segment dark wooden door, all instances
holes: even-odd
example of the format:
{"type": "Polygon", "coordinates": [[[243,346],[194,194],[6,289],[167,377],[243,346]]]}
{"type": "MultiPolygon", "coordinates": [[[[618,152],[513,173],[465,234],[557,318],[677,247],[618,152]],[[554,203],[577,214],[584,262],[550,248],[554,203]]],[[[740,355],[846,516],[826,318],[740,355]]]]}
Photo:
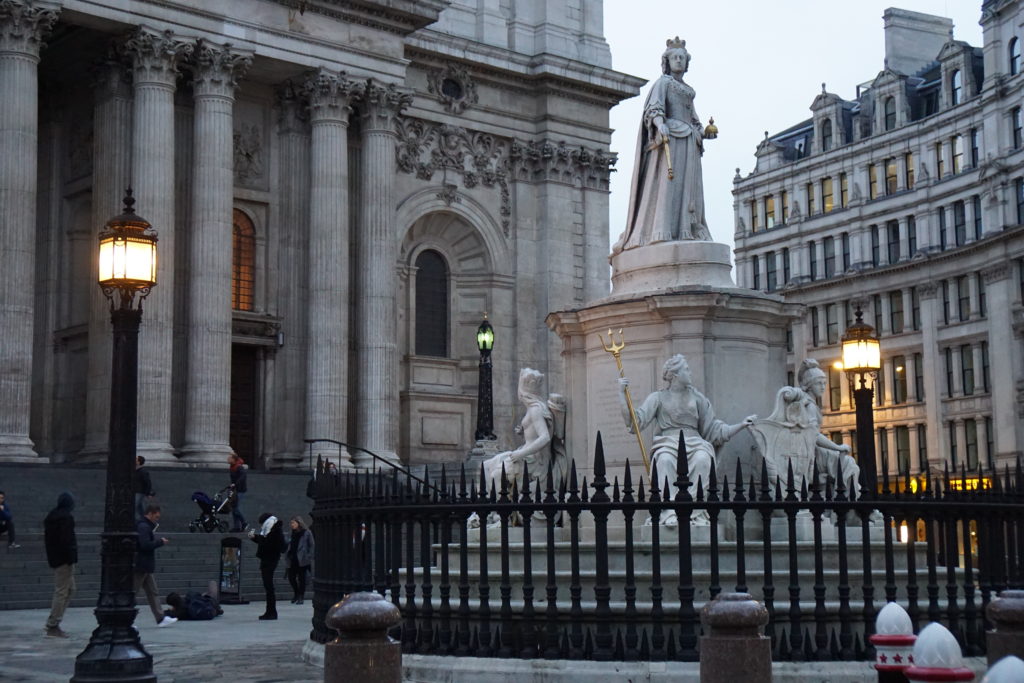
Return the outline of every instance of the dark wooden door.
{"type": "Polygon", "coordinates": [[[236,344],[232,348],[230,438],[230,444],[233,450],[251,466],[257,465],[255,460],[257,441],[257,418],[259,383],[258,378],[258,352],[256,347],[236,344]]]}

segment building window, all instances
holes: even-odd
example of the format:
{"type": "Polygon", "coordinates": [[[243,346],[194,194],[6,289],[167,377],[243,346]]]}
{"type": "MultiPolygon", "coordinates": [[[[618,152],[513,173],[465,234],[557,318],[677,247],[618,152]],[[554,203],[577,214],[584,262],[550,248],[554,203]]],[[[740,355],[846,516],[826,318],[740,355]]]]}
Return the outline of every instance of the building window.
{"type": "Polygon", "coordinates": [[[808,241],[809,259],[809,276],[812,281],[818,278],[818,267],[816,243],[813,241],[808,241]]]}
{"type": "Polygon", "coordinates": [[[232,310],[247,311],[254,311],[255,271],[255,228],[253,222],[242,210],[234,209],[233,214],[232,282],[232,310]]]}
{"type": "Polygon", "coordinates": [[[914,378],[915,400],[920,402],[925,400],[924,374],[923,371],[923,357],[921,353],[913,353],[914,367],[914,378]]]}
{"type": "Polygon", "coordinates": [[[954,238],[956,246],[963,246],[966,242],[966,226],[965,203],[961,199],[953,203],[954,233],[954,238]]]}
{"type": "Polygon", "coordinates": [[[908,242],[907,257],[908,259],[913,258],[917,251],[917,238],[916,221],[915,217],[912,215],[907,217],[907,228],[908,242]]]}
{"type": "Polygon", "coordinates": [[[905,178],[905,186],[908,190],[913,189],[915,180],[914,161],[913,154],[908,152],[904,154],[905,178]]]}
{"type": "Polygon", "coordinates": [[[960,345],[959,349],[961,364],[961,369],[963,393],[964,396],[970,396],[974,394],[975,386],[975,380],[973,358],[973,350],[970,344],[960,345]]]}
{"type": "Polygon", "coordinates": [[[921,323],[920,300],[919,292],[916,287],[912,287],[911,290],[912,322],[912,326],[915,331],[920,330],[921,323]]]}
{"type": "Polygon", "coordinates": [[[878,181],[876,164],[868,164],[869,188],[869,199],[873,200],[878,197],[878,181]]]}
{"type": "Polygon", "coordinates": [[[772,229],[775,225],[775,204],[773,195],[767,195],[764,199],[765,227],[767,229],[772,229]]]}
{"type": "Polygon", "coordinates": [[[964,420],[966,456],[966,466],[968,470],[976,470],[978,467],[978,446],[977,423],[973,418],[964,420]]]}
{"type": "Polygon", "coordinates": [[[820,333],[818,319],[818,311],[817,307],[810,307],[809,312],[811,324],[812,336],[812,345],[815,347],[819,346],[820,342],[820,333]]]}
{"type": "Polygon", "coordinates": [[[848,233],[844,232],[841,236],[842,266],[844,272],[848,271],[850,267],[850,239],[848,233]]]}
{"type": "Polygon", "coordinates": [[[1019,178],[1015,180],[1015,187],[1017,223],[1020,224],[1024,223],[1024,179],[1019,178]]]}
{"type": "Polygon", "coordinates": [[[880,263],[880,240],[879,229],[877,225],[872,225],[870,228],[871,256],[871,260],[872,266],[877,267],[880,263]]]}
{"type": "Polygon", "coordinates": [[[815,211],[814,190],[814,183],[807,183],[805,186],[806,195],[807,213],[808,217],[814,215],[815,211]]]}
{"type": "Polygon", "coordinates": [[[958,454],[955,423],[952,421],[948,421],[948,435],[950,446],[951,465],[954,470],[958,467],[958,454]]]}
{"type": "Polygon", "coordinates": [[[894,129],[896,125],[896,107],[895,98],[890,96],[884,100],[884,127],[887,132],[894,129]]]}
{"type": "Polygon", "coordinates": [[[958,320],[962,322],[969,320],[971,312],[970,295],[968,282],[966,276],[960,276],[956,278],[956,282],[958,305],[958,320]]]}
{"type": "Polygon", "coordinates": [[[950,78],[951,94],[951,105],[955,106],[961,103],[962,99],[962,76],[961,71],[958,69],[953,71],[950,78]]]}
{"type": "Polygon", "coordinates": [[[898,334],[904,332],[904,309],[903,294],[901,290],[896,290],[889,293],[890,313],[890,329],[893,334],[898,334]]]}
{"type": "Polygon", "coordinates": [[[992,427],[992,418],[986,416],[984,419],[986,434],[986,442],[985,446],[986,450],[986,457],[989,470],[994,469],[994,437],[992,427]]]}
{"type": "Polygon", "coordinates": [[[847,208],[849,199],[849,194],[848,177],[847,173],[844,172],[839,175],[840,181],[840,204],[841,208],[847,208]]]}
{"type": "Polygon", "coordinates": [[[759,231],[760,227],[759,222],[759,218],[757,204],[757,200],[752,200],[750,203],[750,217],[751,231],[755,233],[759,231]]]}
{"type": "Polygon", "coordinates": [[[936,179],[940,179],[944,176],[945,172],[943,142],[937,142],[934,146],[935,163],[936,173],[936,179]]]}
{"type": "Polygon", "coordinates": [[[889,465],[890,465],[888,447],[888,430],[885,428],[878,428],[877,432],[879,461],[882,465],[882,467],[888,469],[889,465]]]}
{"type": "Polygon", "coordinates": [[[953,377],[953,368],[952,347],[946,347],[944,350],[945,372],[946,376],[946,393],[947,397],[952,397],[954,388],[953,377]]]}
{"type": "Polygon", "coordinates": [[[829,366],[828,371],[829,397],[830,408],[833,412],[842,410],[841,389],[841,384],[842,380],[841,373],[833,367],[829,366]]]}
{"type": "Polygon", "coordinates": [[[883,314],[882,307],[882,299],[880,294],[875,294],[873,297],[873,301],[872,306],[874,318],[874,327],[880,336],[882,329],[883,314]]]}
{"type": "Polygon", "coordinates": [[[765,254],[766,264],[765,263],[766,278],[766,287],[768,291],[774,291],[777,287],[777,270],[775,253],[774,251],[770,251],[765,254]]]}
{"type": "Polygon", "coordinates": [[[898,221],[894,220],[888,222],[886,227],[887,235],[887,255],[889,264],[895,264],[900,260],[901,246],[900,242],[899,227],[898,221]]]}
{"type": "Polygon", "coordinates": [[[785,190],[781,190],[781,221],[784,225],[788,221],[789,215],[789,203],[788,192],[785,190]]]}
{"type": "Polygon", "coordinates": [[[1009,71],[1010,75],[1015,75],[1019,73],[1021,68],[1021,52],[1020,41],[1015,37],[1010,40],[1008,48],[1009,66],[1009,71]]]}
{"type": "Polygon", "coordinates": [[[896,193],[898,189],[898,173],[895,158],[889,158],[884,161],[885,167],[885,186],[887,195],[891,195],[896,193]]]}
{"type": "Polygon", "coordinates": [[[826,328],[826,339],[828,344],[838,344],[839,340],[838,318],[837,317],[836,304],[828,304],[825,306],[826,328]]]}
{"type": "Polygon", "coordinates": [[[788,284],[791,279],[791,275],[790,252],[789,248],[785,248],[782,250],[783,270],[783,284],[788,284]]]}
{"type": "Polygon", "coordinates": [[[416,285],[415,342],[416,354],[420,356],[448,357],[449,284],[449,271],[445,260],[441,254],[433,250],[425,250],[417,256],[415,263],[417,269],[415,281],[416,285]]]}
{"type": "Polygon", "coordinates": [[[893,378],[893,404],[901,404],[907,402],[907,378],[905,357],[901,355],[892,357],[893,378]]]}
{"type": "Polygon", "coordinates": [[[752,255],[752,289],[756,290],[760,290],[760,256],[756,255],[752,255]]]}
{"type": "Polygon", "coordinates": [[[974,195],[972,198],[973,224],[975,240],[981,239],[983,232],[983,221],[982,204],[980,195],[974,195]]]}
{"type": "MultiPolygon", "coordinates": [[[[850,455],[856,459],[857,457],[857,431],[854,429],[850,431],[850,443],[851,451],[850,455]]],[[[851,489],[852,487],[852,480],[851,482],[851,489]]]]}
{"type": "Polygon", "coordinates": [[[943,323],[948,325],[950,320],[950,301],[949,280],[943,280],[940,285],[942,296],[942,301],[943,323]]]}
{"type": "Polygon", "coordinates": [[[835,274],[835,249],[834,238],[830,236],[823,239],[824,255],[824,278],[832,278],[835,274]]]}
{"type": "Polygon", "coordinates": [[[970,132],[971,162],[972,168],[977,168],[978,166],[980,156],[979,147],[979,136],[977,128],[972,128],[970,132]]]}
{"type": "Polygon", "coordinates": [[[1016,107],[1011,112],[1012,145],[1014,149],[1019,149],[1022,144],[1022,126],[1024,126],[1024,122],[1022,122],[1022,107],[1016,107]]]}
{"type": "Polygon", "coordinates": [[[884,372],[878,372],[875,387],[876,408],[884,405],[885,401],[885,384],[886,378],[884,372]]]}
{"type": "Polygon", "coordinates": [[[831,212],[834,208],[833,193],[833,182],[831,177],[826,177],[821,182],[822,206],[822,211],[825,213],[831,212]]]}
{"type": "Polygon", "coordinates": [[[987,316],[987,298],[985,284],[983,275],[980,272],[975,274],[977,290],[978,290],[978,315],[983,318],[987,316]]]}
{"type": "Polygon", "coordinates": [[[918,439],[918,466],[920,472],[926,472],[928,464],[926,427],[923,425],[918,425],[917,429],[918,439]]]}
{"type": "Polygon", "coordinates": [[[910,451],[909,428],[906,426],[897,426],[895,429],[895,435],[897,454],[897,465],[899,473],[909,473],[910,467],[910,451]]]}
{"type": "MultiPolygon", "coordinates": [[[[794,342],[792,325],[788,325],[786,329],[786,348],[787,352],[792,353],[794,349],[794,342]]],[[[794,381],[791,379],[787,379],[787,385],[792,386],[794,381]]],[[[793,373],[788,373],[791,375],[793,373]]]]}
{"type": "Polygon", "coordinates": [[[982,388],[985,393],[990,393],[990,373],[989,350],[988,342],[984,340],[981,344],[981,356],[982,366],[981,370],[982,374],[982,388]]]}
{"type": "Polygon", "coordinates": [[[962,135],[955,135],[951,138],[952,158],[952,173],[957,174],[961,172],[963,168],[963,158],[964,152],[962,135]]]}
{"type": "Polygon", "coordinates": [[[946,212],[944,207],[939,207],[937,212],[939,227],[940,249],[942,251],[946,250],[948,242],[947,237],[946,212]]]}
{"type": "Polygon", "coordinates": [[[822,151],[825,152],[829,151],[832,147],[833,141],[833,131],[831,119],[825,119],[821,125],[822,145],[822,151]]]}

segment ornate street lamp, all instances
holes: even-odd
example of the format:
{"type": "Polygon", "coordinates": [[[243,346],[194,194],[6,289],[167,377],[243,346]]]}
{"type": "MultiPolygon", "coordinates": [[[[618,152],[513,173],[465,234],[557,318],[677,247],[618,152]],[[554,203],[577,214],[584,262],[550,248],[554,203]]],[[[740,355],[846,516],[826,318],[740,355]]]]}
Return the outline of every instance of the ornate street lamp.
{"type": "Polygon", "coordinates": [[[476,338],[478,348],[480,352],[478,390],[478,411],[475,437],[476,441],[491,440],[497,440],[493,430],[492,368],[491,357],[494,341],[494,330],[489,322],[485,312],[483,321],[478,328],[476,338]]]}
{"type": "Polygon", "coordinates": [[[98,624],[86,648],[76,659],[72,683],[107,681],[155,682],[151,656],[143,647],[133,623],[137,612],[133,587],[134,558],[137,542],[132,481],[136,456],[138,355],[138,336],[142,312],[142,301],[156,284],[156,235],[147,221],[134,213],[132,192],[129,187],[124,200],[124,213],[108,221],[99,238],[99,285],[110,302],[113,337],[110,420],[104,529],[101,539],[101,589],[95,613],[98,624]]]}
{"type": "Polygon", "coordinates": [[[877,473],[874,444],[873,389],[866,384],[866,375],[878,372],[881,366],[880,351],[880,343],[874,328],[862,320],[862,312],[859,305],[855,312],[855,323],[846,330],[841,340],[843,369],[848,373],[859,375],[859,386],[853,390],[856,412],[857,450],[861,476],[861,495],[874,495],[876,489],[877,473]]]}

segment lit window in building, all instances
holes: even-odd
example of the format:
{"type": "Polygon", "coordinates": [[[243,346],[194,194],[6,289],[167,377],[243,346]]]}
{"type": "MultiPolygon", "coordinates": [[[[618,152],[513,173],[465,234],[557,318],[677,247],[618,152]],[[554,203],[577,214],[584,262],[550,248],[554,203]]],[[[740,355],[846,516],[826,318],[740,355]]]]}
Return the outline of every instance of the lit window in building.
{"type": "Polygon", "coordinates": [[[923,369],[923,357],[921,353],[916,353],[913,355],[914,363],[914,377],[915,399],[920,402],[925,400],[924,374],[923,369]]]}
{"type": "Polygon", "coordinates": [[[815,211],[814,183],[807,183],[805,186],[807,205],[807,215],[809,216],[814,215],[815,211]]]}
{"type": "Polygon", "coordinates": [[[768,291],[774,291],[777,287],[777,275],[776,256],[774,251],[770,251],[765,254],[766,287],[768,291]]]}
{"type": "Polygon", "coordinates": [[[767,229],[773,228],[775,224],[775,204],[773,195],[767,195],[764,199],[765,227],[767,229]]]}
{"type": "Polygon", "coordinates": [[[963,168],[963,157],[964,153],[963,142],[963,136],[958,134],[953,136],[951,139],[952,155],[952,173],[957,174],[961,172],[963,168]]]}
{"type": "Polygon", "coordinates": [[[826,339],[828,344],[839,344],[839,334],[837,312],[837,306],[834,304],[828,304],[825,306],[826,326],[826,339]]]}
{"type": "Polygon", "coordinates": [[[895,98],[890,96],[884,100],[884,127],[887,132],[894,129],[896,125],[896,107],[895,98]]]}
{"type": "Polygon", "coordinates": [[[847,173],[840,173],[840,204],[841,208],[847,208],[849,201],[849,186],[847,173]]]}
{"type": "Polygon", "coordinates": [[[830,236],[823,239],[824,259],[824,278],[832,278],[835,274],[835,241],[833,237],[830,236]]]}
{"type": "Polygon", "coordinates": [[[419,254],[415,262],[417,270],[415,279],[416,289],[415,340],[416,354],[420,356],[448,357],[449,297],[449,271],[445,260],[441,254],[433,250],[425,250],[419,254]]]}
{"type": "Polygon", "coordinates": [[[971,312],[970,298],[968,280],[966,276],[958,276],[956,281],[958,304],[958,319],[962,322],[969,320],[971,312]]]}
{"type": "Polygon", "coordinates": [[[970,132],[970,139],[971,155],[970,159],[972,168],[977,168],[980,156],[979,145],[979,136],[977,128],[972,128],[970,132]]]}
{"type": "Polygon", "coordinates": [[[833,132],[831,119],[827,119],[823,121],[821,128],[822,142],[822,151],[828,151],[832,148],[833,140],[833,132]]]}
{"type": "Polygon", "coordinates": [[[887,263],[892,264],[897,263],[900,259],[901,254],[900,243],[899,224],[897,220],[887,221],[886,229],[887,233],[887,263]]]}
{"type": "Polygon", "coordinates": [[[935,163],[936,173],[936,178],[942,178],[945,173],[943,142],[937,142],[934,146],[935,163]]]}
{"type": "Polygon", "coordinates": [[[233,213],[232,283],[232,306],[233,310],[248,311],[254,310],[255,260],[255,228],[251,219],[242,211],[235,209],[233,213]]]}
{"type": "Polygon", "coordinates": [[[789,210],[790,210],[788,193],[786,190],[782,190],[780,194],[781,202],[781,221],[784,225],[788,221],[789,215],[789,210]]]}
{"type": "Polygon", "coordinates": [[[921,318],[920,297],[919,292],[917,287],[912,287],[910,291],[911,293],[912,321],[912,326],[915,331],[920,330],[921,324],[921,318]]]}
{"type": "Polygon", "coordinates": [[[965,203],[961,199],[953,203],[954,238],[956,246],[961,246],[966,244],[966,224],[965,203]]]}
{"type": "Polygon", "coordinates": [[[978,466],[978,445],[977,424],[975,419],[967,419],[964,421],[966,456],[966,466],[968,470],[976,470],[978,466]]]}
{"type": "Polygon", "coordinates": [[[813,241],[809,241],[807,247],[809,251],[809,275],[811,280],[816,280],[818,276],[818,267],[816,243],[813,241]]]}
{"type": "Polygon", "coordinates": [[[895,429],[895,437],[897,453],[897,462],[898,472],[904,474],[908,473],[910,468],[910,449],[909,428],[906,426],[897,426],[895,429]]]}
{"type": "Polygon", "coordinates": [[[905,178],[905,185],[906,189],[913,189],[915,180],[914,161],[913,153],[905,153],[904,156],[905,178]]]}
{"type": "Polygon", "coordinates": [[[878,197],[878,184],[877,169],[875,164],[868,164],[869,194],[869,199],[873,200],[878,197]]]}
{"type": "Polygon", "coordinates": [[[751,231],[755,233],[760,230],[757,202],[755,199],[750,202],[750,217],[751,231]]]}
{"type": "Polygon", "coordinates": [[[1009,71],[1010,75],[1015,75],[1019,73],[1021,68],[1021,51],[1020,42],[1018,38],[1015,37],[1010,40],[1008,48],[1009,64],[1009,71]]]}
{"type": "Polygon", "coordinates": [[[896,290],[889,293],[890,313],[890,329],[893,334],[898,334],[904,332],[904,309],[903,294],[901,290],[896,290]]]}
{"type": "Polygon", "coordinates": [[[962,99],[962,76],[961,71],[958,69],[953,71],[950,78],[951,94],[951,104],[955,106],[961,103],[962,99]]]}
{"type": "Polygon", "coordinates": [[[898,175],[896,162],[894,158],[889,158],[885,160],[885,186],[887,195],[891,195],[896,193],[898,189],[898,175]]]}
{"type": "Polygon", "coordinates": [[[842,266],[844,272],[848,271],[851,265],[850,260],[850,238],[848,233],[844,232],[841,236],[842,266]]]}
{"type": "Polygon", "coordinates": [[[828,213],[832,211],[834,207],[833,194],[833,182],[831,177],[825,177],[821,182],[822,206],[822,210],[824,213],[828,213]]]}
{"type": "Polygon", "coordinates": [[[880,265],[880,237],[878,225],[871,225],[870,230],[871,261],[872,266],[876,267],[880,265]]]}
{"type": "Polygon", "coordinates": [[[1022,107],[1017,107],[1012,110],[1011,115],[1012,144],[1014,149],[1019,149],[1022,144],[1022,126],[1024,126],[1024,121],[1022,121],[1022,107]]]}
{"type": "Polygon", "coordinates": [[[916,221],[915,217],[912,215],[907,217],[907,227],[908,243],[907,258],[913,258],[917,251],[917,236],[916,221]]]}

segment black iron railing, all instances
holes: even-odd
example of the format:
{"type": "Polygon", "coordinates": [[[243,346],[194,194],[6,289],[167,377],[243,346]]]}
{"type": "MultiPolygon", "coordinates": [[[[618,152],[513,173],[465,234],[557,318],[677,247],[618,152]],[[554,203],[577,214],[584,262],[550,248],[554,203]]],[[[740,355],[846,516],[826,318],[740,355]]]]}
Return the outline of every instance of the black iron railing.
{"type": "Polygon", "coordinates": [[[1024,587],[1024,479],[1019,458],[1015,470],[903,475],[891,480],[884,474],[877,493],[858,500],[840,470],[833,479],[817,473],[798,488],[790,468],[787,481],[770,483],[767,470],[716,472],[690,496],[687,470],[681,461],[674,497],[666,497],[669,482],[651,487],[626,468],[609,482],[599,434],[591,481],[579,480],[574,464],[567,482],[558,487],[549,474],[520,491],[515,482],[496,486],[461,469],[457,475],[420,483],[395,471],[318,477],[313,515],[317,544],[313,639],[325,643],[332,635],[322,621],[328,608],[350,591],[377,591],[398,605],[404,618],[398,636],[406,652],[446,655],[613,660],[697,660],[700,606],[723,589],[749,592],[766,605],[771,619],[766,628],[776,660],[852,660],[874,657],[869,641],[879,606],[892,600],[905,606],[916,628],[940,620],[956,635],[968,656],[984,653],[984,607],[998,590],[1024,587]],[[668,510],[678,513],[678,527],[643,524],[668,510]],[[707,511],[710,527],[687,524],[694,511],[707,511]],[[469,528],[467,521],[475,512],[484,529],[469,528]]]}

